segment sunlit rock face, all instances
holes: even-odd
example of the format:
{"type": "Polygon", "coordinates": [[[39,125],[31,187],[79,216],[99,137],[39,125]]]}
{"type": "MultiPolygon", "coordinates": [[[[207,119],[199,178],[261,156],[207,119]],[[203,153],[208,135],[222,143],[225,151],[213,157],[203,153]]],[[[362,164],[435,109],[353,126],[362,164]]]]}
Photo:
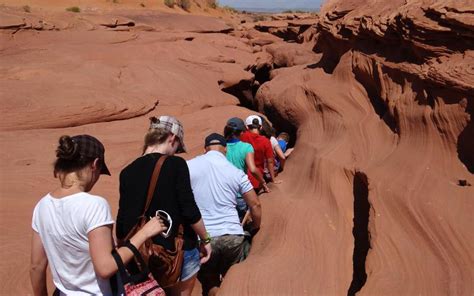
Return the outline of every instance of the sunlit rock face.
{"type": "MultiPolygon", "coordinates": [[[[267,81],[257,90],[255,104],[276,123],[294,126],[297,136],[295,151],[281,177],[285,182],[276,191],[262,198],[265,216],[263,228],[256,240],[249,259],[231,271],[224,284],[225,294],[240,295],[354,295],[471,295],[474,291],[472,212],[474,205],[474,76],[474,5],[469,1],[327,1],[312,29],[311,38],[300,38],[294,46],[305,48],[310,44],[317,55],[311,63],[306,61],[301,65],[273,63],[267,81]]],[[[273,26],[267,23],[256,28],[268,33],[286,32],[279,20],[273,26]]],[[[277,61],[282,60],[275,43],[264,48],[277,61]]]]}
{"type": "Polygon", "coordinates": [[[152,1],[102,2],[96,10],[92,0],[82,1],[90,7],[78,13],[65,12],[66,1],[42,0],[31,4],[30,13],[21,7],[0,6],[0,96],[2,112],[0,127],[1,150],[0,223],[5,241],[0,247],[5,260],[0,272],[3,284],[0,293],[20,295],[31,293],[27,273],[32,211],[38,199],[58,185],[51,172],[57,140],[61,135],[89,133],[103,141],[106,147],[106,158],[113,177],[101,177],[93,193],[107,197],[115,217],[118,204],[118,174],[123,167],[139,155],[150,115],[174,114],[183,122],[188,153],[182,156],[188,159],[203,152],[203,138],[211,132],[221,132],[228,118],[238,116],[243,118],[258,111],[267,116],[278,130],[289,132],[295,149],[279,177],[283,182],[277,185],[270,184],[272,193],[262,195],[263,223],[247,260],[231,268],[219,292],[224,295],[437,295],[474,295],[474,236],[472,231],[474,203],[474,7],[470,1],[327,1],[320,14],[280,14],[255,23],[250,15],[212,17],[205,14],[206,1],[194,1],[191,13],[169,9],[152,1]]]}

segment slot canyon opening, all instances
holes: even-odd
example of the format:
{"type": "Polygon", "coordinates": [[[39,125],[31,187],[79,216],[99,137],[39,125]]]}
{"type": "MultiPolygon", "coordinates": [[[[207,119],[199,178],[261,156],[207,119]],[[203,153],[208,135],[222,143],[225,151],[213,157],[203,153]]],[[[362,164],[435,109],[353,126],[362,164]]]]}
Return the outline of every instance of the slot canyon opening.
{"type": "Polygon", "coordinates": [[[263,65],[259,68],[258,69],[256,68],[252,69],[252,74],[253,72],[255,76],[255,80],[262,84],[270,80],[270,73],[272,69],[272,65],[264,64],[266,65],[263,65]]]}
{"type": "Polygon", "coordinates": [[[366,175],[361,172],[356,172],[354,176],[353,186],[354,206],[353,231],[354,240],[353,263],[353,277],[347,295],[352,296],[359,292],[365,284],[367,279],[367,275],[365,265],[368,252],[370,248],[370,233],[368,229],[370,205],[368,198],[368,180],[366,175]]]}
{"type": "Polygon", "coordinates": [[[297,130],[296,126],[289,121],[283,118],[277,111],[273,106],[265,106],[263,112],[276,130],[277,134],[281,132],[286,132],[289,134],[290,138],[288,145],[288,149],[295,146],[297,138],[297,130]]]}
{"type": "Polygon", "coordinates": [[[271,106],[265,106],[263,110],[258,110],[258,107],[255,101],[255,96],[260,86],[270,80],[270,73],[273,68],[269,65],[264,65],[257,70],[255,68],[251,70],[255,76],[255,80],[259,83],[253,83],[247,80],[242,80],[237,84],[221,89],[223,91],[236,97],[240,103],[239,105],[254,111],[263,113],[268,119],[276,130],[277,134],[281,132],[285,132],[289,134],[290,140],[288,144],[288,148],[294,147],[297,139],[297,129],[295,125],[282,117],[276,109],[271,106]]]}

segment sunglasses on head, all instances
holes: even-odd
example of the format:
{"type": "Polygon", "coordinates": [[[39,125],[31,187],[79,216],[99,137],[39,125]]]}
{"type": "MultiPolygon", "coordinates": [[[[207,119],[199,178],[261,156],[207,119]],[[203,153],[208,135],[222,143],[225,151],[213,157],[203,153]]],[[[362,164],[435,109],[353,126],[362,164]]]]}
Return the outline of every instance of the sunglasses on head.
{"type": "Polygon", "coordinates": [[[169,237],[172,227],[172,219],[170,215],[165,211],[161,210],[157,210],[155,214],[155,216],[156,216],[160,217],[163,221],[166,227],[167,227],[167,231],[166,232],[162,232],[161,235],[165,238],[169,237]]]}

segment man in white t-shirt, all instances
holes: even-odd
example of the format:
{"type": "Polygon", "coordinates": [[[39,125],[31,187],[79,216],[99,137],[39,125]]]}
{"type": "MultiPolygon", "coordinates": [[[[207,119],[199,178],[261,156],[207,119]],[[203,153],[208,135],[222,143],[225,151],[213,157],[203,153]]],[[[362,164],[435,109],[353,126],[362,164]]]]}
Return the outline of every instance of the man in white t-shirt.
{"type": "Polygon", "coordinates": [[[188,162],[192,187],[196,202],[199,208],[207,230],[211,238],[212,253],[209,261],[201,267],[198,277],[202,285],[203,295],[216,293],[221,283],[221,279],[232,265],[241,261],[244,254],[244,232],[240,222],[236,208],[237,201],[236,196],[241,195],[249,207],[253,223],[252,233],[256,233],[260,227],[261,215],[261,207],[257,196],[247,176],[243,171],[238,169],[226,159],[226,141],[223,136],[215,133],[206,137],[205,142],[206,154],[196,157],[188,162]]]}

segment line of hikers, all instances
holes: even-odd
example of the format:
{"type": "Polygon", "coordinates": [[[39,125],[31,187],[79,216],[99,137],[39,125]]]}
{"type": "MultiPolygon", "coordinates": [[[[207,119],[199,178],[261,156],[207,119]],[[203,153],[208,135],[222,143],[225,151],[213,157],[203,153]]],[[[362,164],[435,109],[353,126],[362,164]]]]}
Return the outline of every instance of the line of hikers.
{"type": "Polygon", "coordinates": [[[253,115],[243,120],[239,118],[230,118],[224,129],[224,136],[216,133],[211,134],[205,138],[204,145],[206,153],[187,161],[174,155],[185,151],[183,125],[173,116],[150,117],[150,127],[144,138],[143,154],[123,169],[120,174],[120,198],[114,238],[112,232],[114,222],[108,202],[102,197],[88,194],[102,174],[111,175],[105,161],[105,149],[101,142],[90,135],[62,136],[57,147],[53,174],[60,180],[60,186],[43,197],[34,208],[32,222],[33,231],[30,274],[34,295],[47,295],[46,270],[49,263],[55,288],[55,295],[164,295],[164,290],[153,287],[145,293],[130,292],[124,285],[133,274],[147,269],[137,258],[149,241],[154,246],[160,246],[167,250],[177,251],[176,238],[182,237],[182,259],[178,281],[165,289],[168,295],[190,295],[197,277],[202,285],[203,295],[215,295],[219,289],[222,279],[232,265],[246,259],[251,238],[259,231],[261,220],[261,207],[257,194],[270,191],[266,182],[280,183],[276,176],[284,167],[286,158],[291,151],[287,146],[290,137],[284,132],[276,138],[270,125],[261,116],[253,115]],[[128,271],[122,271],[125,264],[128,271]],[[139,225],[146,218],[147,222],[139,225]]]}

